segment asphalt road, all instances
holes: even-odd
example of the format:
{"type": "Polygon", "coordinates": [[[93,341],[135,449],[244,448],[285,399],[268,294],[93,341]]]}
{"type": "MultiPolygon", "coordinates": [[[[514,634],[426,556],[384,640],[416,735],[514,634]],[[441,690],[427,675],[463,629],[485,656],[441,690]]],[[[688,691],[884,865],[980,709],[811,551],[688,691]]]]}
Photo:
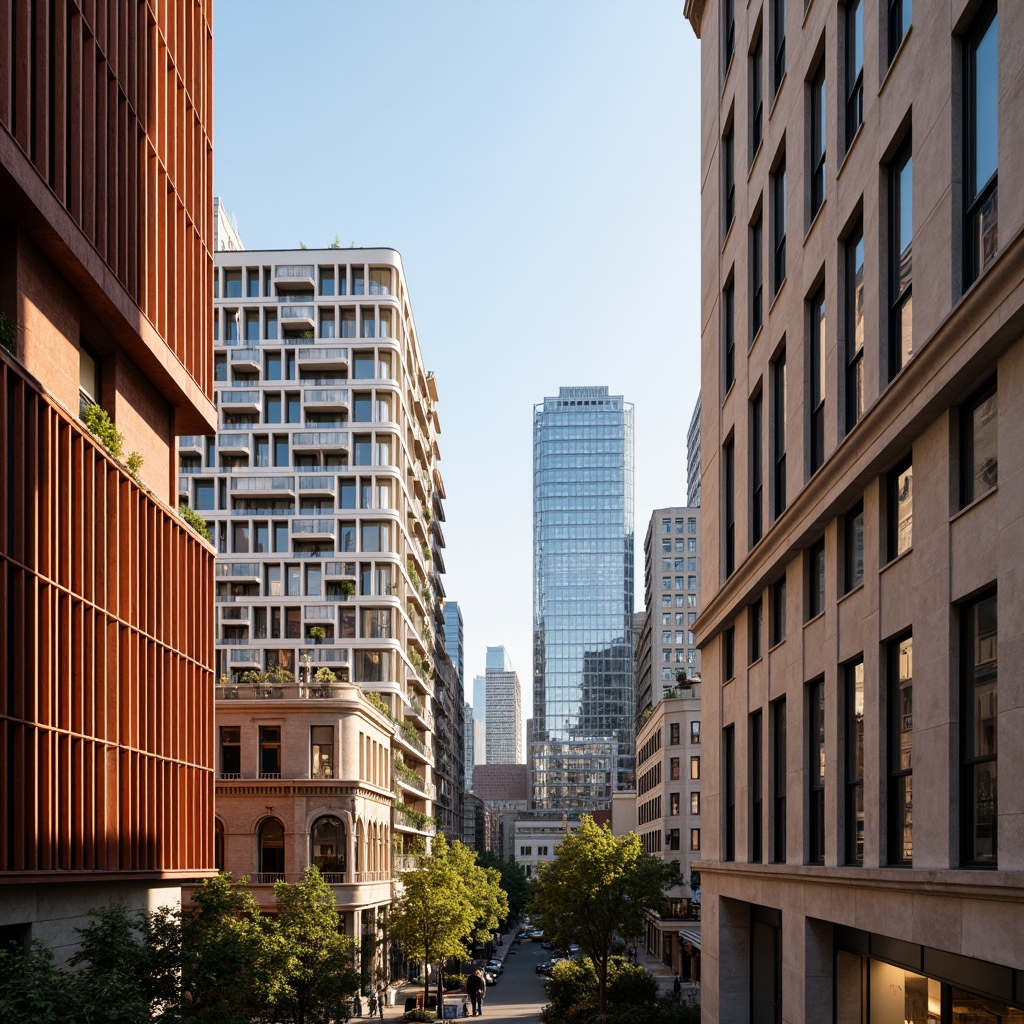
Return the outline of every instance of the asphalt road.
{"type": "Polygon", "coordinates": [[[537,974],[535,970],[537,964],[551,957],[551,952],[541,948],[541,944],[523,940],[510,946],[504,964],[505,970],[499,977],[497,985],[488,987],[483,1005],[483,1018],[492,1024],[537,1024],[539,1012],[547,1002],[544,986],[545,976],[537,974]]]}

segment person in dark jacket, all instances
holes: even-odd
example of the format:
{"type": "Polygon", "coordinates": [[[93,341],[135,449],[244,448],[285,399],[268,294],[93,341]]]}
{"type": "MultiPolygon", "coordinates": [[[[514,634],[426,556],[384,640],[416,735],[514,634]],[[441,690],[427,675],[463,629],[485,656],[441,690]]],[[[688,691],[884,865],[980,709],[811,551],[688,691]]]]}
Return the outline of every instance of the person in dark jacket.
{"type": "Polygon", "coordinates": [[[472,1011],[472,1016],[482,1015],[482,1005],[486,984],[481,971],[477,970],[467,978],[466,989],[471,1001],[472,1011]]]}

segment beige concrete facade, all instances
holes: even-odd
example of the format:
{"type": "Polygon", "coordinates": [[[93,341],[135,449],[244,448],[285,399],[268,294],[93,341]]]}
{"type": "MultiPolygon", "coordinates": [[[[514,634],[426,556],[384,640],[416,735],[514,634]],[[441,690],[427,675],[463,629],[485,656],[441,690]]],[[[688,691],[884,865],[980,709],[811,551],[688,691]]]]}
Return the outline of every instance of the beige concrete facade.
{"type": "Polygon", "coordinates": [[[1015,439],[1024,422],[1024,189],[1024,126],[1015,96],[1024,67],[1024,6],[962,1],[910,3],[689,0],[685,12],[701,42],[702,322],[702,610],[695,627],[703,667],[702,1002],[706,1022],[971,1021],[983,1010],[1016,1021],[1024,1000],[1024,801],[1012,783],[997,788],[997,764],[1014,773],[1024,750],[1024,616],[1020,583],[1024,566],[1024,451],[1015,439]],[[972,174],[988,133],[998,141],[984,175],[972,174]],[[857,70],[862,74],[861,122],[857,123],[857,70]],[[774,265],[781,236],[786,240],[781,274],[774,265]],[[852,41],[861,33],[862,69],[852,41]]]}

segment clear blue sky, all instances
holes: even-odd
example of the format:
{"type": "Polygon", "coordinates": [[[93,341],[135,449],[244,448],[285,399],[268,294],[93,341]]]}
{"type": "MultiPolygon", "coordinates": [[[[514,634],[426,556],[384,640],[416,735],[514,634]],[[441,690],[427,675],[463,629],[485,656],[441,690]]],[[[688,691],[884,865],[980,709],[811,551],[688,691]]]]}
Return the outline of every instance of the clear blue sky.
{"type": "Polygon", "coordinates": [[[643,608],[643,538],[653,508],[685,503],[685,436],[699,388],[699,48],[678,0],[292,0],[217,0],[214,6],[215,187],[249,248],[321,247],[331,243],[394,247],[402,253],[424,360],[436,374],[440,398],[442,472],[446,488],[446,593],[460,604],[465,620],[467,698],[473,675],[484,671],[486,645],[505,645],[521,679],[527,717],[532,705],[532,407],[563,385],[606,385],[636,405],[636,606],[643,608]]]}

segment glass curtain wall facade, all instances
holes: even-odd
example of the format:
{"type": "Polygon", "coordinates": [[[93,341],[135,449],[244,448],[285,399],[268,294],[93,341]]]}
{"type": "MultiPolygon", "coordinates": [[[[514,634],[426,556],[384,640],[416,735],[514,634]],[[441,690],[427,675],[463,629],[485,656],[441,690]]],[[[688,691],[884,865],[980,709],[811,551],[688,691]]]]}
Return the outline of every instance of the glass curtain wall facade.
{"type": "Polygon", "coordinates": [[[534,408],[534,718],[531,750],[534,806],[539,809],[588,812],[609,806],[612,792],[633,786],[635,697],[632,629],[634,561],[634,457],[633,406],[603,387],[566,387],[534,408]]]}

